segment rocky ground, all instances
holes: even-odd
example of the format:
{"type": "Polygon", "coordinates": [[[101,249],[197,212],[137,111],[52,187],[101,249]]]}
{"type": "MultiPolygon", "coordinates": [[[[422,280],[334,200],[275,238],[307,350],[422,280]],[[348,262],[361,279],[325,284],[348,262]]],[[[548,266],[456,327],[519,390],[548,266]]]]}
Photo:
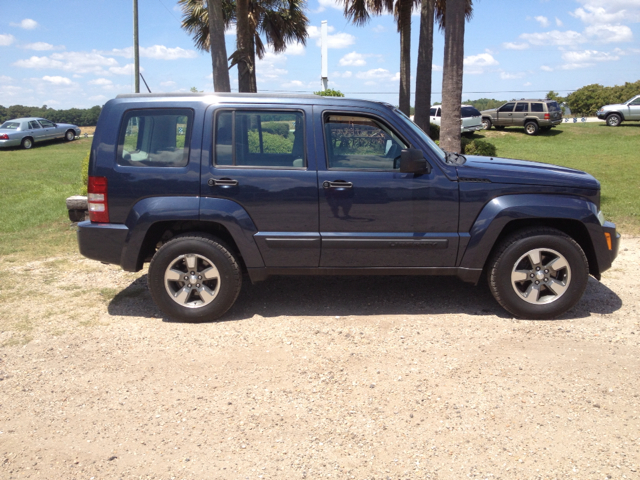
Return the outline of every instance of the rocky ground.
{"type": "Polygon", "coordinates": [[[636,479],[640,477],[640,238],[625,238],[617,262],[600,283],[591,279],[580,305],[556,321],[523,321],[513,319],[493,301],[486,285],[472,287],[452,278],[386,277],[319,277],[273,278],[255,286],[246,281],[236,306],[219,322],[195,325],[169,322],[160,315],[147,292],[145,271],[134,275],[75,255],[26,263],[0,257],[0,478],[87,479],[308,479],[325,478],[348,479],[636,479]]]}

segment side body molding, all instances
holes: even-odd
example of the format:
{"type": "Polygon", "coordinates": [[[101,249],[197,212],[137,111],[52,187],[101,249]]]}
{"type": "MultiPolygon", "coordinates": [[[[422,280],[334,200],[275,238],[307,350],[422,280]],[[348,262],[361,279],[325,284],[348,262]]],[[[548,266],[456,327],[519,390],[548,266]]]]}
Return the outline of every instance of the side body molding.
{"type": "Polygon", "coordinates": [[[583,198],[567,195],[551,195],[523,194],[521,195],[507,195],[495,198],[486,204],[478,216],[470,230],[468,242],[461,242],[458,258],[461,258],[459,266],[465,268],[482,268],[501,232],[508,223],[515,220],[541,219],[575,220],[582,223],[588,233],[592,245],[597,257],[597,269],[599,273],[611,267],[611,260],[604,255],[607,251],[606,241],[602,232],[602,228],[597,217],[597,209],[594,204],[583,198]]]}

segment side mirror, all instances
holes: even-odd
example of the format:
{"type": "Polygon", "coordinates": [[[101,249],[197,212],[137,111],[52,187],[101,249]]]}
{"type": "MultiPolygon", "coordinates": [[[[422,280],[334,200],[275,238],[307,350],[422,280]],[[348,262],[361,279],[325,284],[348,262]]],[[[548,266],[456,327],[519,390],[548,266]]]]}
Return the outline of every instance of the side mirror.
{"type": "Polygon", "coordinates": [[[424,157],[423,152],[419,149],[408,148],[401,151],[400,168],[400,173],[429,174],[431,171],[431,167],[424,157]]]}

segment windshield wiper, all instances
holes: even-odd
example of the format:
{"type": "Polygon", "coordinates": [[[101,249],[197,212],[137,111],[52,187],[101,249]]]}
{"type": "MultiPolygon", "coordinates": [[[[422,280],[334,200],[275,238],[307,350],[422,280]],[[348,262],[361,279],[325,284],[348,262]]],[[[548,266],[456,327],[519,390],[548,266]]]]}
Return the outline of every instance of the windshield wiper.
{"type": "Polygon", "coordinates": [[[454,152],[444,151],[445,153],[446,163],[448,164],[457,165],[461,165],[465,163],[466,161],[466,157],[465,157],[461,154],[454,152]]]}

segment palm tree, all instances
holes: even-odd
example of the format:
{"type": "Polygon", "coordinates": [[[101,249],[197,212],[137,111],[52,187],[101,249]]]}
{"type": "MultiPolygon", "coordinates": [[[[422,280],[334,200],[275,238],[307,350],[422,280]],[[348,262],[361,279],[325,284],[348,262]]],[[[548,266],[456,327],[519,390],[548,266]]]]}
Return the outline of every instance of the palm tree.
{"type": "Polygon", "coordinates": [[[461,130],[460,126],[461,118],[461,108],[463,76],[465,15],[465,8],[468,0],[446,0],[445,25],[445,38],[442,93],[442,107],[443,115],[441,121],[440,146],[445,150],[459,153],[461,148],[461,130]]]}
{"type": "Polygon", "coordinates": [[[410,51],[411,29],[411,14],[413,7],[418,5],[420,0],[340,0],[344,6],[344,15],[353,23],[357,25],[364,25],[369,21],[371,15],[379,15],[386,12],[393,13],[396,21],[401,40],[400,73],[399,109],[408,116],[410,112],[410,51]]]}
{"type": "MultiPolygon", "coordinates": [[[[305,44],[308,36],[307,29],[309,21],[304,12],[306,5],[305,0],[239,0],[235,3],[231,0],[222,0],[222,8],[225,27],[236,21],[237,49],[229,58],[231,62],[229,68],[238,65],[239,92],[257,92],[255,64],[255,57],[263,58],[268,45],[277,53],[285,52],[287,44],[294,42],[305,44]],[[261,34],[266,38],[266,45],[262,39],[261,34]]],[[[196,48],[209,51],[209,34],[208,11],[202,7],[203,0],[178,0],[182,6],[183,16],[182,26],[193,36],[196,48]]]]}
{"type": "MultiPolygon", "coordinates": [[[[432,75],[433,40],[434,22],[437,21],[442,31],[445,27],[446,0],[422,0],[421,13],[419,46],[416,77],[415,100],[415,123],[427,133],[430,134],[430,116],[429,112],[431,105],[432,75]]],[[[465,11],[465,16],[468,21],[471,17],[473,10],[473,0],[466,0],[465,11]]]]}
{"type": "Polygon", "coordinates": [[[227,65],[227,55],[225,37],[224,38],[225,27],[222,0],[207,0],[209,26],[210,50],[212,58],[212,66],[214,91],[219,92],[230,92],[230,82],[229,73],[227,65]]]}

